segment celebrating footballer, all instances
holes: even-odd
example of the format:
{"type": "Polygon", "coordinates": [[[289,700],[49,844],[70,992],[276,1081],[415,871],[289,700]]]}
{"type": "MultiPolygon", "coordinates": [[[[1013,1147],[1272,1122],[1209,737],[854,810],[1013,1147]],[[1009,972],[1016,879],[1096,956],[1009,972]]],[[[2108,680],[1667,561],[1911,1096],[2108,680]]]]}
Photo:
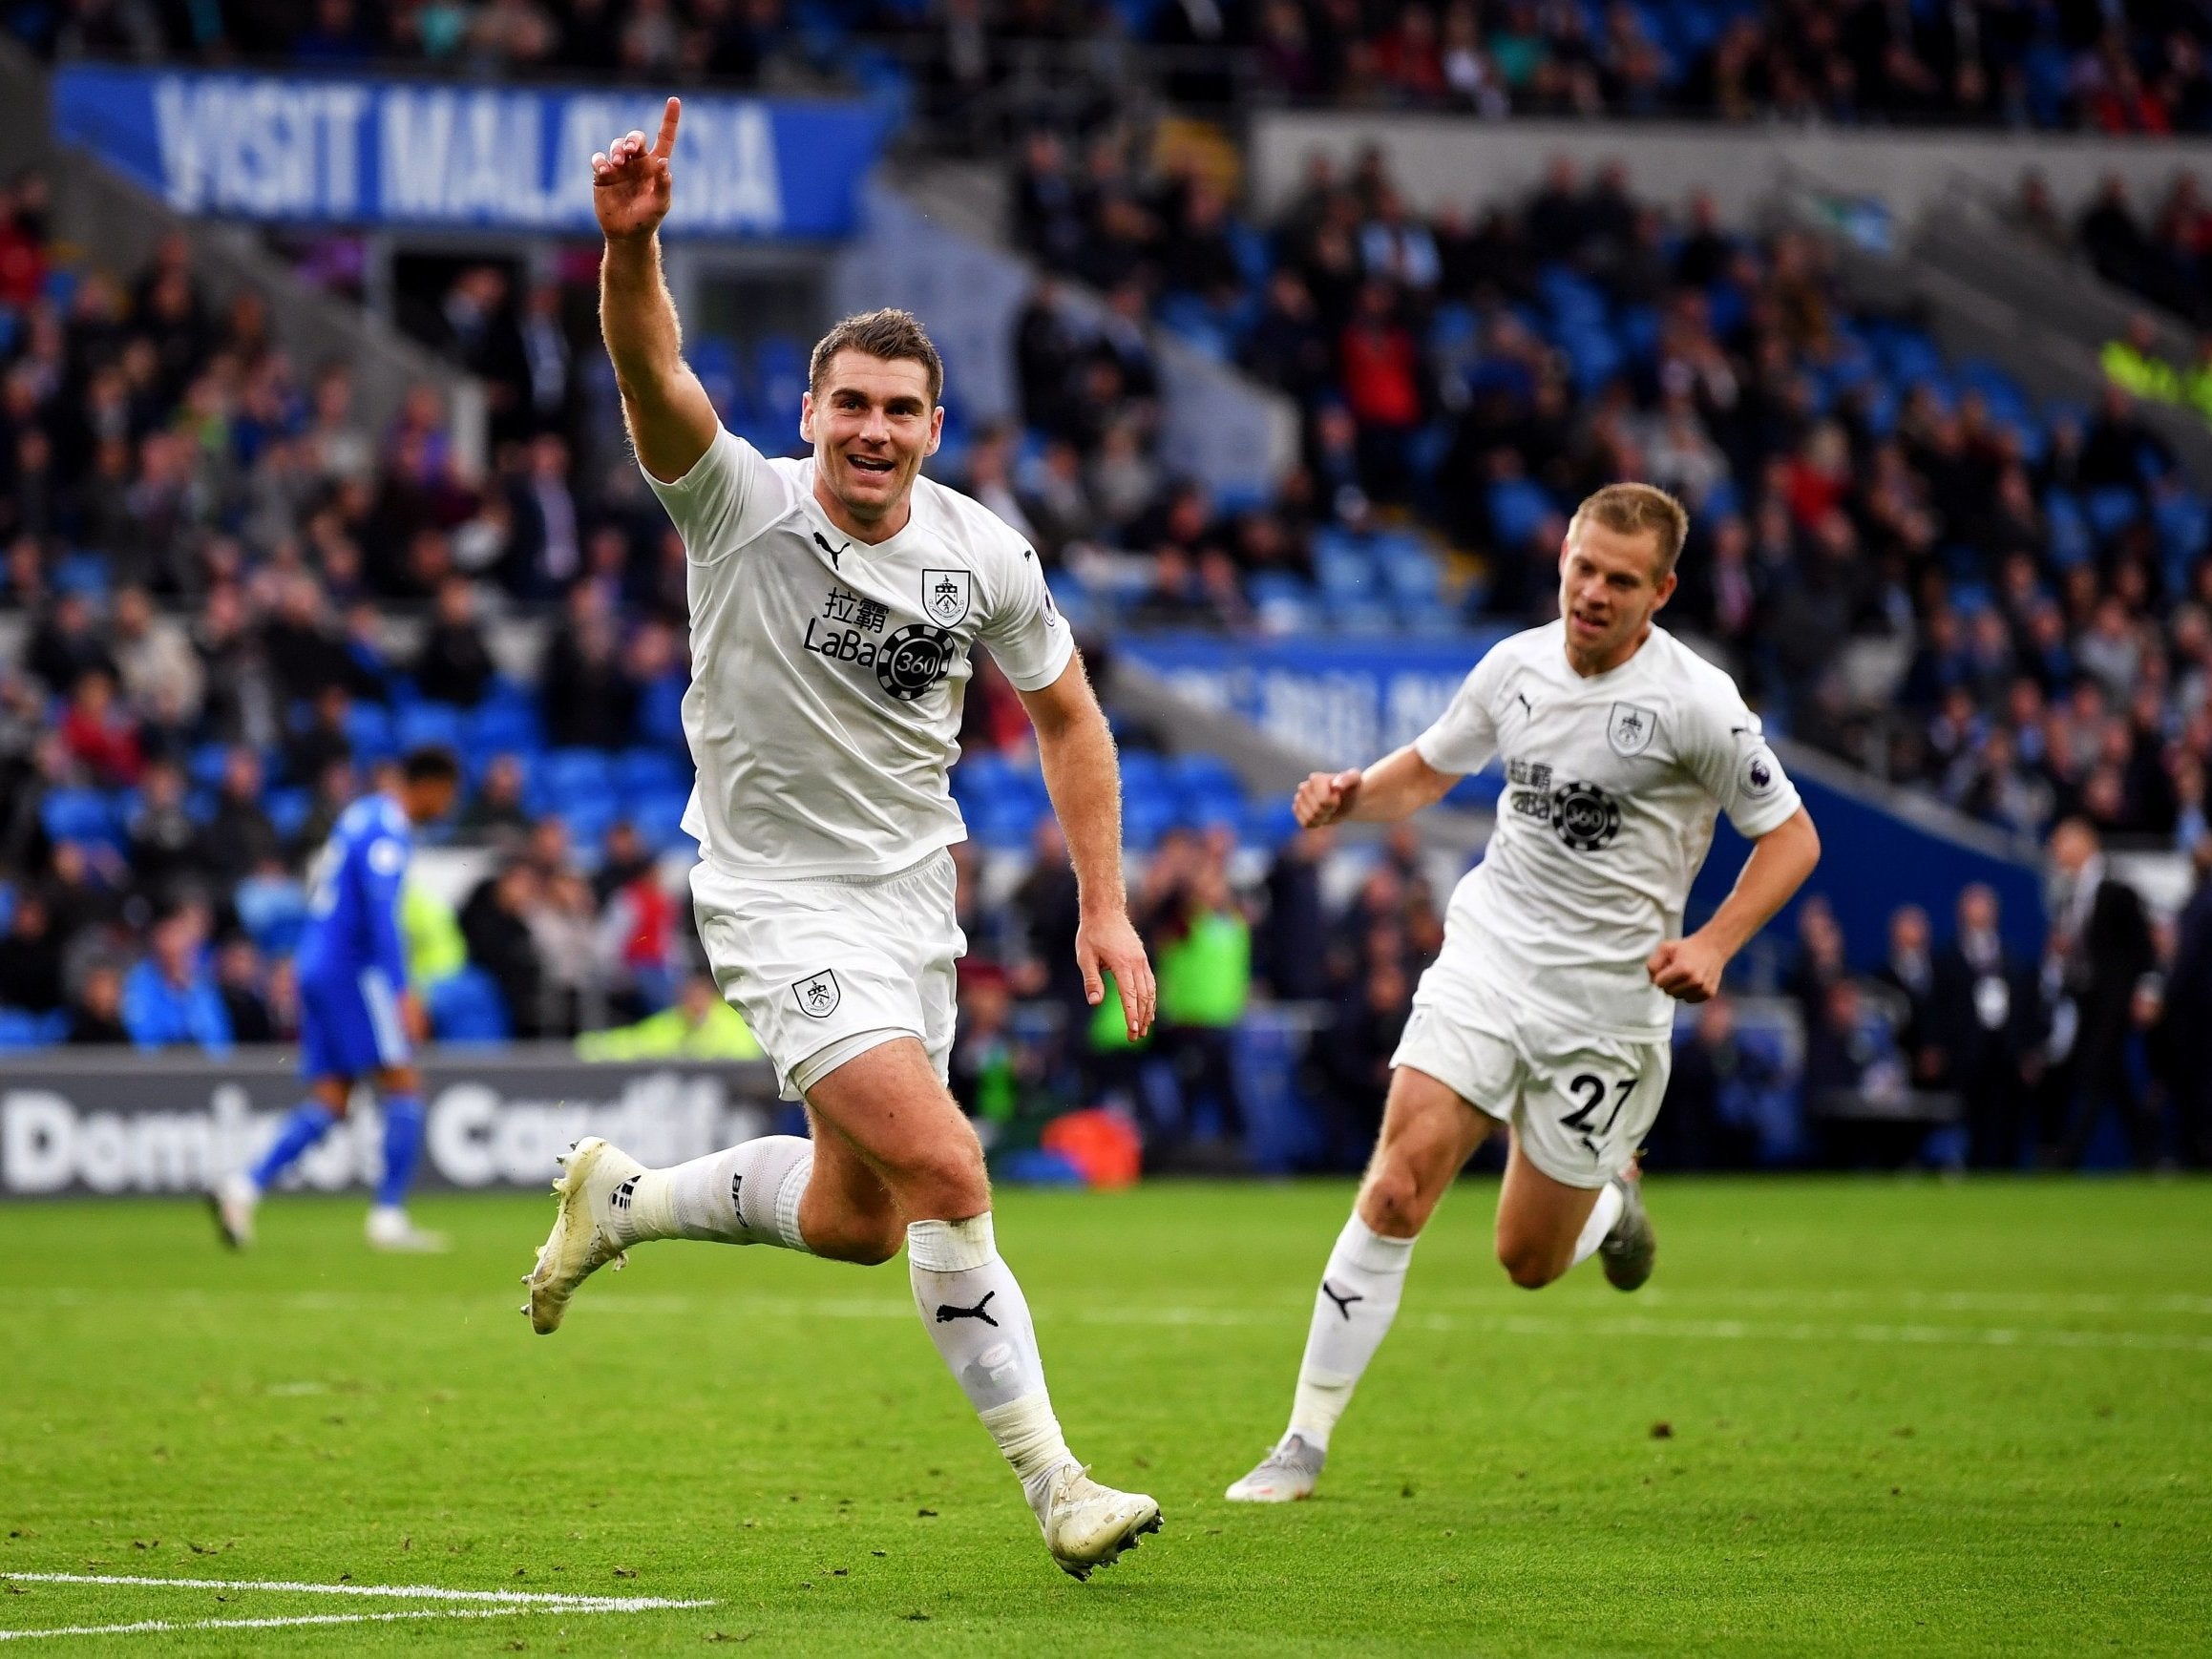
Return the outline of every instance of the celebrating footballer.
{"type": "Polygon", "coordinates": [[[1639,1192],[1635,1151],[1658,1111],[1670,1069],[1673,999],[1700,1002],[1717,993],[1727,962],[1805,881],[1820,856],[1814,825],[1732,681],[1654,623],[1675,590],[1688,515],[1670,494],[1629,482],[1599,489],[1575,513],[1561,546],[1559,620],[1503,640],[1473,669],[1440,719],[1411,744],[1366,768],[1308,777],[1294,801],[1301,824],[1401,820],[1438,801],[1463,777],[1502,757],[1506,780],[1487,853],[1453,892],[1441,956],[1423,975],[1393,1066],[1380,1136],[1355,1207],[1323,1270],[1286,1433],[1263,1460],[1227,1491],[1231,1500],[1276,1503],[1311,1496],[1325,1461],[1333,1431],[1396,1314],[1414,1245],[1448,1186],[1481,1143],[1502,1127],[1510,1141],[1496,1223],[1496,1254],[1515,1284],[1535,1290],[1594,1253],[1616,1288],[1637,1290],[1653,1271],[1656,1242],[1639,1192]],[[1696,934],[1679,935],[1685,901],[1721,809],[1755,847],[1728,898],[1696,934]]]}
{"type": "Polygon", "coordinates": [[[918,475],[942,434],[942,363],[919,324],[904,311],[878,311],[842,321],[814,348],[799,426],[811,457],[769,460],[726,430],[680,348],[679,320],[662,273],[658,228],[670,208],[679,101],[670,97],[656,139],[634,131],[593,158],[595,209],[604,236],[600,318],[636,457],[685,542],[694,679],[682,707],[698,780],[683,823],[702,848],[692,885],[700,932],[723,994],[741,1009],[774,1064],[785,1099],[804,1101],[812,1138],[768,1136],[669,1169],[647,1169],[603,1140],[581,1140],[563,1160],[556,1224],[527,1281],[533,1327],[554,1332],[582,1279],[637,1244],[668,1238],[762,1245],[870,1266],[905,1250],[923,1327],[1020,1480],[1054,1561],[1081,1580],[1161,1524],[1154,1500],[1094,1483],[1062,1438],[1022,1287],[997,1250],[980,1144],[944,1084],[955,1028],[955,961],[963,954],[949,846],[965,835],[947,783],[974,647],[983,644],[1017,688],[1036,728],[1044,778],[1081,884],[1078,960],[1094,1005],[1110,975],[1132,1040],[1151,1026],[1154,978],[1126,911],[1115,747],[1070,636],[1023,538],[982,506],[918,475]]]}

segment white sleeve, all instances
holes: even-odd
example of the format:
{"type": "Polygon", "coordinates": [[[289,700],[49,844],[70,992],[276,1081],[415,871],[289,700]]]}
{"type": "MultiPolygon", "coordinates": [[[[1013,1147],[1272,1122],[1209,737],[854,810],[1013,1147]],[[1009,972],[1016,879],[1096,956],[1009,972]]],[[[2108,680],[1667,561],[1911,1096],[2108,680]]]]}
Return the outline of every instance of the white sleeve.
{"type": "Polygon", "coordinates": [[[1071,630],[1054,603],[1033,550],[1010,536],[996,564],[988,609],[979,633],[1008,680],[1022,691],[1038,691],[1059,680],[1075,650],[1071,630]]]}
{"type": "Polygon", "coordinates": [[[768,462],[748,444],[721,426],[706,452],[683,477],[669,484],[643,473],[684,539],[688,557],[695,563],[712,563],[752,540],[780,512],[781,504],[768,462]]]}
{"type": "Polygon", "coordinates": [[[1791,818],[1801,807],[1801,798],[1763,734],[1762,723],[1748,708],[1733,682],[1719,676],[1714,692],[1699,695],[1685,716],[1679,757],[1725,813],[1736,830],[1749,840],[1763,836],[1791,818]]]}
{"type": "Polygon", "coordinates": [[[1439,771],[1462,776],[1478,772],[1496,756],[1499,741],[1491,705],[1503,672],[1502,653],[1494,648],[1471,670],[1442,715],[1415,740],[1414,746],[1421,759],[1439,771]]]}

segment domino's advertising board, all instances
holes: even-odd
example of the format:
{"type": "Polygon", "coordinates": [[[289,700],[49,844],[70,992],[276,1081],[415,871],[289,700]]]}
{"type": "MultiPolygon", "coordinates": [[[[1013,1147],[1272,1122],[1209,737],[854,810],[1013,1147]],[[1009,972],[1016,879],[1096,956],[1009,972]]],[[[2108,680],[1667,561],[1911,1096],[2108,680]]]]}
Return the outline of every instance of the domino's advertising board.
{"type": "MultiPolygon", "coordinates": [[[[59,69],[53,82],[55,136],[87,149],[183,213],[279,222],[495,229],[537,233],[593,233],[589,158],[625,131],[657,131],[664,99],[643,89],[554,90],[359,78],[189,72],[81,64],[59,69]]],[[[859,101],[769,99],[686,96],[673,162],[680,183],[664,230],[669,236],[812,239],[843,237],[855,227],[859,185],[879,153],[892,118],[882,106],[859,101]]]]}
{"type": "MultiPolygon", "coordinates": [[[[46,1196],[196,1193],[258,1155],[302,1093],[293,1052],[262,1048],[223,1058],[90,1050],[27,1055],[0,1068],[0,1201],[46,1196]]],[[[654,1166],[685,1161],[772,1130],[779,1112],[772,1071],[765,1062],[585,1064],[560,1044],[428,1051],[423,1067],[427,1127],[419,1182],[426,1188],[540,1187],[554,1176],[556,1155],[584,1134],[604,1135],[654,1166]]],[[[370,1186],[381,1169],[381,1115],[365,1091],[347,1119],[304,1159],[287,1184],[312,1191],[370,1186]]]]}

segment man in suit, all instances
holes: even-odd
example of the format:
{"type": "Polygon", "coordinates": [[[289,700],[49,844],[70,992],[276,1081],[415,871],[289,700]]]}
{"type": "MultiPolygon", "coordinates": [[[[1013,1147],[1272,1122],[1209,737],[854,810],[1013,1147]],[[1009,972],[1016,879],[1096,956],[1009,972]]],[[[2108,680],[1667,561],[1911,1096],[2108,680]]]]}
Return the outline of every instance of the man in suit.
{"type": "Polygon", "coordinates": [[[2160,1030],[2160,1068],[2177,1112],[2182,1160],[2200,1167],[2212,1166],[2212,1067],[2204,1062],[2204,1033],[2212,1027],[2212,835],[2199,839],[2191,858],[2197,880],[2193,893],[2178,918],[2174,958],[2166,983],[2160,1030]]]}
{"type": "Polygon", "coordinates": [[[2074,1037],[2060,1062],[2067,1068],[2054,1099],[2067,1117],[2065,1130],[2048,1162],[2066,1166],[2077,1166],[2107,1105],[2119,1107],[2137,1164],[2147,1167],[2159,1155],[2159,1121],[2130,1070],[2130,1042],[2137,1030],[2156,1019],[2159,993],[2157,952],[2146,909],[2137,892],[2110,874],[2095,828],[2076,816],[2062,821],[2053,832],[2049,850],[2054,872],[2054,948],[2060,964],[2060,997],[2074,1011],[2074,1037]]]}
{"type": "Polygon", "coordinates": [[[2019,1167],[2024,1108],[2040,1071],[2044,1021],[2040,986],[2034,966],[2006,949],[1999,932],[2000,905],[1992,889],[1977,883],[1961,892],[1956,911],[1957,933],[1934,958],[1928,1025],[1929,1042],[1941,1051],[1950,1082],[1964,1099],[1970,1138],[1969,1158],[1975,1167],[2001,1169],[2019,1167]]]}

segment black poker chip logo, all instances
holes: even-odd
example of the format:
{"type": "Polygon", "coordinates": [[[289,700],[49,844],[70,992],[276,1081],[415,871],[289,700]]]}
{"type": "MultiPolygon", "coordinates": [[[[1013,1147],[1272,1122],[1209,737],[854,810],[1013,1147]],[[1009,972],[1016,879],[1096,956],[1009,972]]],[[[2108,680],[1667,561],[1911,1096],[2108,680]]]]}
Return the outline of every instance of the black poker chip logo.
{"type": "Polygon", "coordinates": [[[909,703],[920,697],[946,677],[956,658],[959,642],[954,634],[926,623],[902,626],[884,642],[877,653],[876,675],[880,685],[893,698],[909,703]]]}
{"type": "Polygon", "coordinates": [[[1620,805],[1593,783],[1572,782],[1559,788],[1552,792],[1550,821],[1553,829],[1565,845],[1575,851],[1596,851],[1608,846],[1618,833],[1621,818],[1620,805]]]}

